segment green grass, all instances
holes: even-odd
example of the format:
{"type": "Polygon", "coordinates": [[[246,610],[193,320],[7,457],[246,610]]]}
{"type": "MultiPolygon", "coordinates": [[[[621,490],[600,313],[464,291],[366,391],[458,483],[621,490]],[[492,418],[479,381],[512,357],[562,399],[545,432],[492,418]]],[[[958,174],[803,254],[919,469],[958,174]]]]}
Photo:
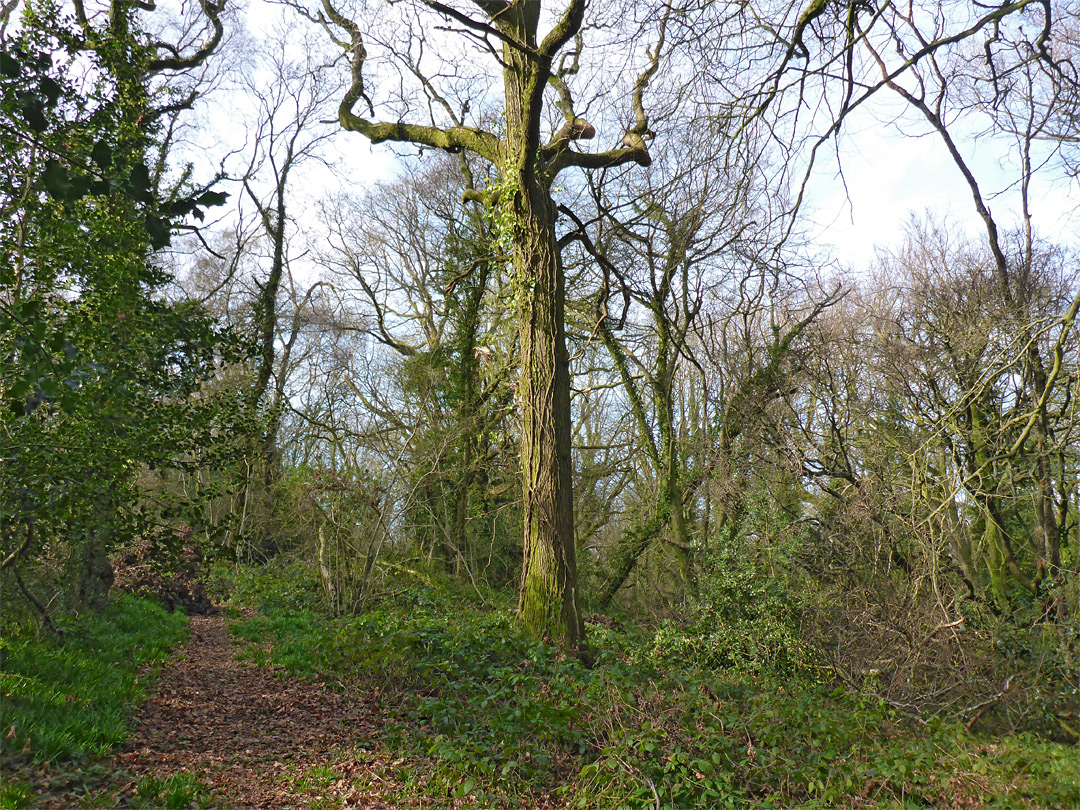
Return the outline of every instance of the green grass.
{"type": "Polygon", "coordinates": [[[152,776],[142,779],[135,788],[136,807],[148,810],[190,810],[194,808],[204,808],[210,806],[211,801],[208,789],[191,773],[178,773],[168,776],[152,776]]]}
{"type": "Polygon", "coordinates": [[[151,673],[142,668],[162,662],[186,633],[186,617],[169,613],[154,602],[121,595],[99,616],[58,622],[64,634],[58,639],[29,622],[3,625],[0,653],[0,754],[8,764],[30,760],[40,763],[63,759],[105,755],[125,737],[131,705],[143,696],[151,673]]]}
{"type": "Polygon", "coordinates": [[[35,800],[35,793],[29,785],[20,782],[13,781],[0,784],[0,810],[22,810],[32,805],[35,800]]]}
{"type": "Polygon", "coordinates": [[[376,782],[400,784],[398,801],[424,798],[424,805],[530,806],[549,796],[563,806],[579,808],[651,808],[798,807],[891,808],[941,806],[1080,808],[1080,757],[1075,749],[1026,736],[982,737],[945,722],[920,729],[873,699],[798,675],[694,666],[674,659],[651,630],[591,628],[591,640],[599,652],[598,666],[590,670],[544,646],[527,641],[513,626],[511,595],[486,594],[486,605],[453,587],[406,587],[361,615],[334,619],[323,614],[302,568],[243,573],[236,597],[262,609],[262,615],[235,623],[234,632],[249,643],[272,646],[256,654],[291,673],[380,693],[387,712],[379,739],[352,741],[375,750],[376,782]],[[288,597],[285,610],[275,604],[282,593],[288,597]]]}

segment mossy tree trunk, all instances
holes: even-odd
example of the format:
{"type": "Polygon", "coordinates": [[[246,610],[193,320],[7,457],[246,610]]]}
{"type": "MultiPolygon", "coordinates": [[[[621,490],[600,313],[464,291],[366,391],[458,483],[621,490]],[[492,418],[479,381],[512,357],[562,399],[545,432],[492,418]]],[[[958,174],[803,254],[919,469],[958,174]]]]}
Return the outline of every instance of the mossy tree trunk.
{"type": "Polygon", "coordinates": [[[540,102],[551,71],[550,60],[534,58],[540,3],[522,4],[515,10],[515,39],[526,47],[504,46],[507,137],[502,172],[504,198],[497,203],[503,210],[513,257],[513,279],[521,352],[521,370],[517,389],[521,419],[521,450],[524,539],[524,556],[518,619],[531,637],[548,639],[568,650],[576,650],[584,643],[584,628],[578,603],[572,486],[570,380],[565,331],[565,279],[556,244],[556,206],[550,195],[550,179],[535,158],[540,145],[540,102]]]}
{"type": "Polygon", "coordinates": [[[576,649],[585,637],[578,603],[574,529],[571,451],[570,375],[564,323],[565,281],[555,246],[555,207],[546,190],[534,180],[525,179],[513,203],[515,221],[521,224],[514,236],[514,273],[517,290],[518,327],[522,356],[518,392],[521,421],[521,459],[523,480],[524,558],[519,613],[522,624],[533,637],[558,640],[565,649],[576,649]]]}

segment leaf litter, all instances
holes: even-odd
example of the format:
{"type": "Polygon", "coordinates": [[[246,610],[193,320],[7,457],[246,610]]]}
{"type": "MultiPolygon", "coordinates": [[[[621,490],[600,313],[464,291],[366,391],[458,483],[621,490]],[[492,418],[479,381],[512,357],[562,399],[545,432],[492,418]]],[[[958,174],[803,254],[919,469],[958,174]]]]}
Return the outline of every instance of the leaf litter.
{"type": "Polygon", "coordinates": [[[43,793],[32,807],[42,810],[64,810],[77,807],[147,807],[138,790],[151,779],[164,779],[180,773],[192,775],[209,793],[196,806],[234,810],[275,810],[293,808],[388,810],[399,805],[386,800],[402,786],[386,781],[390,755],[377,749],[383,711],[378,696],[360,688],[335,689],[238,659],[224,616],[219,613],[190,617],[190,638],[179,655],[161,672],[154,695],[135,709],[129,737],[117,755],[76,772],[41,765],[31,779],[43,793]]]}

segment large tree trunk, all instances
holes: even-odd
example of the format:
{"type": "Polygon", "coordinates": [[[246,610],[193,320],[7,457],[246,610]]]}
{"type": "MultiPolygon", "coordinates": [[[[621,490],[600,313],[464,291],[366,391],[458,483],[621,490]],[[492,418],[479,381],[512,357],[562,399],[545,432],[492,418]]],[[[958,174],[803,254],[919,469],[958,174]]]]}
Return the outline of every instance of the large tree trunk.
{"type": "Polygon", "coordinates": [[[564,326],[565,280],[556,252],[554,234],[554,207],[545,190],[537,189],[531,194],[522,192],[519,238],[515,239],[515,276],[520,288],[518,310],[522,357],[518,393],[521,415],[521,457],[523,472],[524,527],[524,559],[519,620],[533,638],[546,638],[574,652],[584,644],[584,631],[578,604],[572,489],[570,379],[564,326]]]}
{"type": "MultiPolygon", "coordinates": [[[[549,66],[521,50],[508,47],[505,51],[507,150],[503,167],[504,198],[500,203],[509,221],[521,348],[521,375],[517,386],[521,420],[521,459],[523,475],[524,560],[518,619],[532,638],[545,638],[576,655],[584,653],[584,628],[578,603],[572,487],[570,388],[569,363],[564,326],[565,280],[556,245],[555,230],[556,209],[549,192],[549,179],[538,175],[535,159],[539,138],[540,104],[549,66]]],[[[535,48],[536,8],[519,7],[521,36],[535,48]]]]}

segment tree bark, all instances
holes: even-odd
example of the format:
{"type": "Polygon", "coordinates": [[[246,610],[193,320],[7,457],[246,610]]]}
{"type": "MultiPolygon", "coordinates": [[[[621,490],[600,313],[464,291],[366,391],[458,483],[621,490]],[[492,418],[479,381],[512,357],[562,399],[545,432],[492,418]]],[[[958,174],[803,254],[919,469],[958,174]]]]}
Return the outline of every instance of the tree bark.
{"type": "Polygon", "coordinates": [[[578,602],[573,515],[569,363],[564,328],[565,283],[554,245],[554,209],[550,200],[538,199],[529,200],[533,222],[515,246],[515,273],[522,289],[518,315],[522,352],[522,371],[518,386],[521,417],[521,453],[523,477],[524,561],[520,602],[520,621],[530,635],[555,641],[568,650],[578,650],[585,638],[578,602]]]}
{"type": "MultiPolygon", "coordinates": [[[[549,61],[508,45],[503,54],[510,66],[505,72],[508,159],[503,174],[506,198],[499,205],[509,206],[519,336],[521,341],[521,373],[517,387],[521,418],[521,458],[523,478],[524,557],[518,619],[531,637],[547,639],[569,651],[583,654],[584,632],[578,601],[572,486],[570,380],[565,331],[565,277],[556,246],[556,207],[550,195],[548,179],[539,174],[534,160],[539,140],[540,107],[539,103],[550,69],[549,61]]],[[[517,34],[534,48],[538,4],[517,7],[522,20],[517,34]]]]}

